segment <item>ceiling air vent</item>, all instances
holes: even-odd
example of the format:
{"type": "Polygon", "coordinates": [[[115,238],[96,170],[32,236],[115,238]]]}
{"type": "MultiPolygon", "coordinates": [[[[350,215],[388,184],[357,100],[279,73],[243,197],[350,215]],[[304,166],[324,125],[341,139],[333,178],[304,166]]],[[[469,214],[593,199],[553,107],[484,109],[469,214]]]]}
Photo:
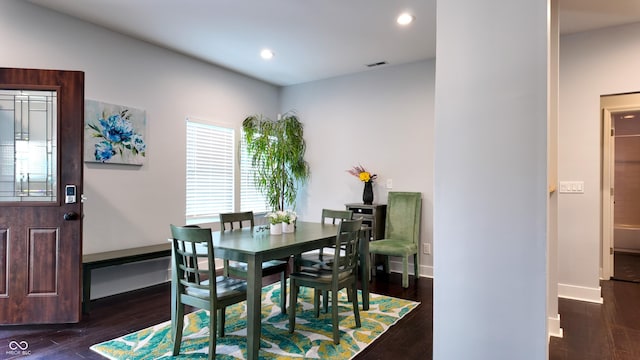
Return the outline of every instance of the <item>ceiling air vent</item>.
{"type": "Polygon", "coordinates": [[[366,66],[372,68],[370,67],[375,67],[384,65],[389,64],[385,61],[380,61],[382,62],[371,63],[366,65],[366,66]]]}

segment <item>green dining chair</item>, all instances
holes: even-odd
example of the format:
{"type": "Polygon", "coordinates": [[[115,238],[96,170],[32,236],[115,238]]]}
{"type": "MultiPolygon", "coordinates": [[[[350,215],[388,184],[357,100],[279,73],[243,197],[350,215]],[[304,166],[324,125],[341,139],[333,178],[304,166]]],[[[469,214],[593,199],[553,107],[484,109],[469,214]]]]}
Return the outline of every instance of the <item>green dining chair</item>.
{"type": "Polygon", "coordinates": [[[371,241],[369,245],[369,251],[372,256],[376,254],[385,256],[384,263],[385,272],[390,273],[389,262],[389,256],[393,256],[402,257],[403,261],[402,286],[408,288],[408,258],[413,255],[414,270],[415,278],[419,279],[419,252],[421,209],[421,193],[417,192],[388,192],[388,198],[385,225],[385,235],[384,239],[371,241]]]}
{"type": "MultiPolygon", "coordinates": [[[[232,230],[237,229],[241,229],[245,226],[254,227],[255,225],[254,215],[252,211],[247,212],[225,213],[220,214],[219,217],[220,231],[232,230]]],[[[223,275],[229,276],[229,269],[230,261],[227,259],[223,259],[223,275]]]]}
{"type": "MultiPolygon", "coordinates": [[[[262,276],[264,277],[276,274],[280,274],[280,289],[281,287],[280,302],[281,312],[286,315],[286,307],[287,289],[286,282],[289,265],[287,259],[279,259],[262,262],[262,276]]],[[[247,212],[227,213],[220,214],[220,225],[221,231],[240,229],[247,225],[253,228],[255,224],[254,215],[252,211],[247,212]]],[[[230,261],[225,259],[224,264],[223,275],[247,279],[248,264],[243,262],[230,261]]]]}
{"type": "Polygon", "coordinates": [[[330,269],[323,267],[317,267],[303,268],[299,271],[290,274],[290,299],[289,322],[289,333],[293,333],[295,329],[297,298],[300,287],[314,288],[314,304],[317,318],[319,314],[319,300],[321,292],[331,292],[331,307],[333,336],[334,344],[339,344],[340,340],[339,329],[339,315],[338,292],[345,287],[349,293],[348,298],[352,304],[356,327],[361,327],[357,295],[358,265],[362,222],[361,218],[356,220],[342,220],[338,227],[335,245],[335,249],[342,249],[342,251],[336,251],[333,255],[332,265],[330,269]]]}
{"type": "MultiPolygon", "coordinates": [[[[330,259],[333,259],[333,252],[336,250],[332,247],[328,248],[322,248],[303,253],[300,257],[298,265],[307,267],[314,266],[327,266],[325,259],[325,254],[328,254],[330,259]]],[[[352,210],[341,210],[323,209],[321,215],[321,224],[331,224],[337,226],[342,220],[351,220],[353,215],[352,210]]]]}
{"type": "Polygon", "coordinates": [[[246,289],[247,285],[245,280],[237,279],[215,275],[215,260],[211,229],[192,227],[179,227],[171,224],[173,252],[173,265],[177,275],[177,283],[172,283],[177,295],[175,306],[175,320],[172,324],[172,338],[173,344],[172,355],[177,356],[180,350],[182,339],[184,323],[185,305],[207,310],[210,316],[209,333],[209,348],[208,359],[215,359],[217,333],[224,337],[225,308],[229,306],[246,300],[247,293],[246,289]],[[207,267],[201,267],[199,259],[207,259],[207,267]]]}
{"type": "MultiPolygon", "coordinates": [[[[328,262],[333,261],[333,255],[336,249],[332,246],[328,248],[322,248],[303,253],[297,260],[298,267],[323,267],[330,269],[332,264],[328,262]]],[[[330,224],[337,226],[344,220],[351,220],[353,216],[353,211],[349,210],[343,210],[323,209],[321,215],[321,224],[330,224]]],[[[325,313],[328,312],[328,297],[326,292],[323,292],[323,305],[325,313]]]]}

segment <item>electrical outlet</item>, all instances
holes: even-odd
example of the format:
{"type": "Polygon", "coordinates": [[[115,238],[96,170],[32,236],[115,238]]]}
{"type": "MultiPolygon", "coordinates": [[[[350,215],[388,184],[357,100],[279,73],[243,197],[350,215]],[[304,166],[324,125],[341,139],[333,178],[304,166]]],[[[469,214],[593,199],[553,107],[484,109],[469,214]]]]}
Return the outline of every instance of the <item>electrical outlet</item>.
{"type": "Polygon", "coordinates": [[[431,254],[431,244],[429,243],[424,243],[423,246],[423,253],[426,254],[431,254]]]}

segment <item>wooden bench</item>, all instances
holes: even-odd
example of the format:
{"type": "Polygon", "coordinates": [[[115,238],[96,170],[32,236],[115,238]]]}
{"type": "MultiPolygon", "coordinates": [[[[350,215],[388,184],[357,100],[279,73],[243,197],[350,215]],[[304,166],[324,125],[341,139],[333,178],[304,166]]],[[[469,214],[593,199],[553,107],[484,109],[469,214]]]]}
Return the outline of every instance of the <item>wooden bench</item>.
{"type": "Polygon", "coordinates": [[[152,259],[171,256],[171,243],[167,243],[112,251],[83,255],[82,267],[83,285],[82,309],[83,313],[88,314],[90,310],[91,292],[91,273],[93,269],[142,261],[152,259]]]}

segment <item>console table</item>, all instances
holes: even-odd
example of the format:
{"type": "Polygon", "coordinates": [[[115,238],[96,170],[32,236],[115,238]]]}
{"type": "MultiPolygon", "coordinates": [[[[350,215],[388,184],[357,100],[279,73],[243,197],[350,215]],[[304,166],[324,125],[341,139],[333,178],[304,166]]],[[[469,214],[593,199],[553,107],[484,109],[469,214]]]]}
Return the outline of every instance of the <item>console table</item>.
{"type": "MultiPolygon", "coordinates": [[[[386,211],[387,205],[385,204],[373,204],[369,205],[360,203],[350,203],[345,205],[347,210],[351,210],[353,213],[353,219],[362,218],[364,227],[365,225],[370,231],[370,241],[376,240],[384,238],[385,232],[386,211]]],[[[372,256],[371,260],[373,269],[383,262],[379,256],[372,256]]]]}
{"type": "Polygon", "coordinates": [[[384,239],[386,214],[386,204],[376,204],[368,205],[360,203],[352,203],[350,204],[345,204],[347,210],[351,210],[353,213],[353,219],[362,218],[363,224],[371,229],[371,240],[384,239]]]}

